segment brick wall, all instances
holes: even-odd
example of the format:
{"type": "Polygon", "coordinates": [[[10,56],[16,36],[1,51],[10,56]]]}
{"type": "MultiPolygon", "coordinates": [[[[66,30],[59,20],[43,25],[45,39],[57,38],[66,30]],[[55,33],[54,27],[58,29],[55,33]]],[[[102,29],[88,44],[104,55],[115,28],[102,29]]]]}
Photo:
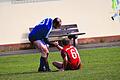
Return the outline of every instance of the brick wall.
{"type": "Polygon", "coordinates": [[[78,43],[80,44],[84,44],[95,43],[100,43],[109,42],[113,42],[120,41],[120,35],[116,35],[114,36],[110,36],[98,37],[84,38],[78,39],[78,43]]]}
{"type": "Polygon", "coordinates": [[[34,48],[32,44],[28,43],[20,43],[16,44],[10,44],[4,45],[0,45],[0,52],[10,51],[21,50],[34,48]]]}
{"type": "MultiPolygon", "coordinates": [[[[79,38],[78,40],[78,44],[84,44],[97,43],[111,42],[113,42],[120,41],[120,35],[116,35],[114,36],[110,36],[98,37],[84,38],[79,38]]],[[[20,43],[18,44],[10,44],[4,45],[0,45],[0,52],[11,51],[19,50],[30,49],[34,48],[34,46],[29,43],[20,43]]]]}

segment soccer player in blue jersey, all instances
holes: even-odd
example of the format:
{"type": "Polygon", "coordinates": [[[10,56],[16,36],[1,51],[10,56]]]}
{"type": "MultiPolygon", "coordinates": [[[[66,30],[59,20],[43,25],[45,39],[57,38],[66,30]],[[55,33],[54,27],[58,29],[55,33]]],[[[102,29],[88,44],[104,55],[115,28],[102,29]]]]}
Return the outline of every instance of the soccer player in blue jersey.
{"type": "Polygon", "coordinates": [[[38,69],[38,72],[44,71],[43,72],[47,71],[51,71],[49,67],[48,61],[48,57],[49,51],[47,45],[47,44],[52,45],[54,45],[54,43],[52,43],[48,40],[48,36],[52,29],[55,29],[60,28],[62,22],[60,18],[50,19],[52,18],[47,18],[45,19],[33,28],[28,37],[30,41],[33,45],[35,45],[36,48],[39,49],[40,53],[41,51],[40,64],[40,65],[38,69]]]}

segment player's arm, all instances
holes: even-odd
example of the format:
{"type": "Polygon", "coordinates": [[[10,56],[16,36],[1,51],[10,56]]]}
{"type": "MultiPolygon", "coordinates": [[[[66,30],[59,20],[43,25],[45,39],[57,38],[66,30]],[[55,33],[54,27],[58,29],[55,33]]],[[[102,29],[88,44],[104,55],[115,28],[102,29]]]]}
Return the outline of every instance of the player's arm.
{"type": "Polygon", "coordinates": [[[75,47],[75,50],[78,55],[79,60],[80,60],[78,64],[79,68],[81,69],[82,68],[82,64],[80,56],[77,49],[75,47]]]}
{"type": "Polygon", "coordinates": [[[59,45],[55,46],[60,50],[64,49],[63,48],[63,47],[59,45]]]}
{"type": "Polygon", "coordinates": [[[59,45],[58,41],[57,41],[52,44],[56,45],[54,46],[58,48],[57,49],[61,51],[63,48],[63,47],[59,45]]]}
{"type": "Polygon", "coordinates": [[[63,65],[61,69],[61,70],[65,70],[67,66],[68,62],[68,60],[67,55],[65,51],[61,51],[61,55],[63,59],[63,65]]]}
{"type": "Polygon", "coordinates": [[[44,38],[45,43],[50,45],[53,46],[57,46],[52,42],[50,42],[48,38],[44,38]]]}
{"type": "Polygon", "coordinates": [[[63,68],[65,71],[67,64],[68,60],[67,62],[67,57],[66,55],[63,61],[63,68]]]}

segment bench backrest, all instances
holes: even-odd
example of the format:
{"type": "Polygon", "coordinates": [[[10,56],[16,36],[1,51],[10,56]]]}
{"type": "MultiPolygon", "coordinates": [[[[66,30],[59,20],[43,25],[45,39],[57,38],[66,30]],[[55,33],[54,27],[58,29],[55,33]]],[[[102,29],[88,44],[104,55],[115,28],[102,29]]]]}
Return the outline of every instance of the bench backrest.
{"type": "Polygon", "coordinates": [[[79,31],[76,24],[73,24],[69,25],[62,25],[60,29],[56,29],[52,30],[49,36],[58,35],[65,35],[76,32],[80,32],[79,31]]]}

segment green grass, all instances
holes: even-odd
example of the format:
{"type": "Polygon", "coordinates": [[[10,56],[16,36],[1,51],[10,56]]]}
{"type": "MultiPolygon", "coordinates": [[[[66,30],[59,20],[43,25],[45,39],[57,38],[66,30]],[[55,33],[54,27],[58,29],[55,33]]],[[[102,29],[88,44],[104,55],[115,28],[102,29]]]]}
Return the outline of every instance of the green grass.
{"type": "Polygon", "coordinates": [[[50,63],[53,61],[62,61],[61,57],[60,56],[59,52],[54,52],[50,53],[49,58],[49,63],[51,68],[53,72],[38,73],[37,70],[37,69],[39,65],[39,59],[40,55],[38,54],[29,54],[19,55],[5,56],[1,56],[0,59],[0,80],[120,80],[120,47],[115,47],[117,48],[102,48],[87,50],[81,50],[79,51],[81,56],[81,61],[82,59],[83,66],[82,70],[69,71],[59,72],[55,72],[57,69],[50,63]]]}

